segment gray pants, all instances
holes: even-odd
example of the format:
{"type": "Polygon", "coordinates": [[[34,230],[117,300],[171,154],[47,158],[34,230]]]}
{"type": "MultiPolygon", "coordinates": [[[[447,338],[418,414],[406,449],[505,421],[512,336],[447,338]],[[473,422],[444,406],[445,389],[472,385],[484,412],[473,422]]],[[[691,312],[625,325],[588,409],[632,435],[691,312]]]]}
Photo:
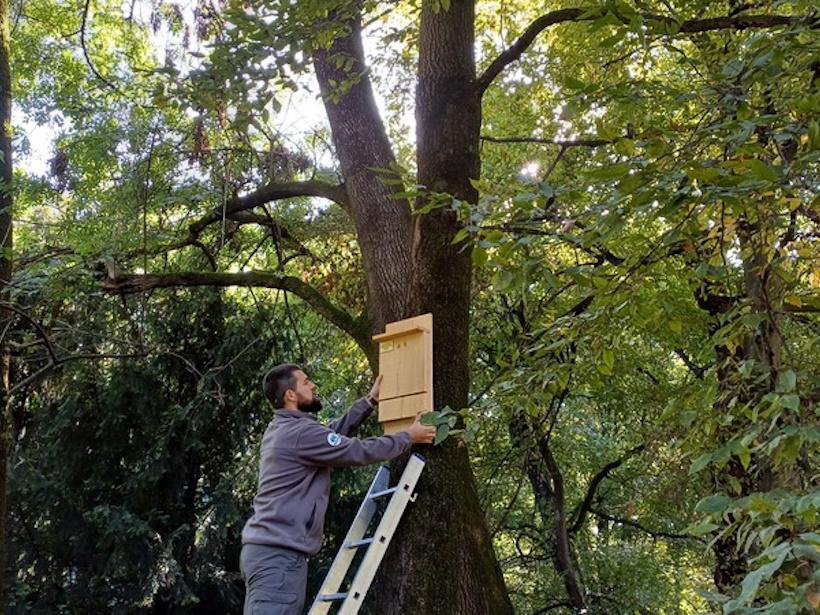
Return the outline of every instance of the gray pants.
{"type": "Polygon", "coordinates": [[[253,544],[245,544],[242,548],[240,558],[240,570],[246,586],[246,594],[243,615],[302,615],[305,599],[307,575],[307,559],[305,555],[289,549],[253,544]]]}

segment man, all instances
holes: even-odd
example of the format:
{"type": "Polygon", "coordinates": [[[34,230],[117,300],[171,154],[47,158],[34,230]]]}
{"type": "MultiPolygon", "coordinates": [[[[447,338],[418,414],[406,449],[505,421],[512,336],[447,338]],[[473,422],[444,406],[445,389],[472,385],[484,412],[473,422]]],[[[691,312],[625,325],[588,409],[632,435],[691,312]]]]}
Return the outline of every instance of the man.
{"type": "Polygon", "coordinates": [[[378,403],[382,376],[377,378],[368,396],[356,401],[343,417],[327,426],[318,423],[316,415],[323,406],[315,394],[315,386],[297,365],[285,364],[272,368],[263,378],[263,391],[276,411],[262,439],[258,490],[254,502],[254,511],[243,530],[240,569],[246,584],[245,615],[301,615],[304,607],[307,573],[307,558],[321,550],[324,520],[328,504],[331,467],[357,466],[380,462],[395,458],[415,443],[431,443],[435,435],[434,427],[420,424],[418,417],[408,431],[361,440],[350,436],[373,411],[378,403]]]}

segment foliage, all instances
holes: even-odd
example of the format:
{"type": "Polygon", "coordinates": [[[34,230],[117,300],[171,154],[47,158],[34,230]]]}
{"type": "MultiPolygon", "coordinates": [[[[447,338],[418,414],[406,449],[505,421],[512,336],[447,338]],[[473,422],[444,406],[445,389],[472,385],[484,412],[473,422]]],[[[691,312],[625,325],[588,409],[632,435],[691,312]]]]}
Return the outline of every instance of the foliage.
{"type": "MultiPolygon", "coordinates": [[[[418,216],[450,210],[464,223],[454,242],[473,254],[472,404],[429,415],[442,441],[449,433],[469,444],[483,505],[518,612],[570,612],[568,578],[574,575],[590,613],[695,613],[710,601],[725,613],[789,613],[818,608],[818,569],[817,290],[818,37],[815,23],[796,22],[775,28],[684,31],[686,20],[811,12],[811,2],[718,3],[700,2],[591,4],[573,20],[545,30],[483,96],[482,176],[472,180],[481,197],[470,204],[415,181],[411,120],[420,6],[365,2],[371,69],[335,86],[336,100],[367,75],[379,87],[399,164],[382,175],[397,199],[426,199],[418,216]],[[558,549],[562,531],[569,536],[569,560],[558,549]]],[[[271,360],[299,357],[336,407],[369,385],[356,345],[299,302],[275,291],[162,291],[120,303],[101,297],[97,282],[119,271],[265,271],[301,279],[356,318],[367,313],[360,248],[345,205],[303,196],[277,200],[230,217],[227,206],[270,184],[338,179],[325,124],[304,116],[297,130],[284,129],[289,105],[311,105],[310,53],[328,49],[359,2],[199,3],[192,13],[179,4],[158,4],[148,18],[97,2],[86,18],[75,7],[41,0],[23,4],[15,35],[17,105],[29,117],[57,133],[49,177],[19,176],[19,264],[12,290],[21,313],[15,336],[17,446],[11,480],[16,608],[58,611],[155,608],[184,613],[237,605],[236,540],[253,492],[255,442],[267,419],[255,383],[271,360]]],[[[479,2],[476,18],[479,73],[505,52],[544,11],[542,3],[479,2]]],[[[337,474],[326,542],[331,553],[356,505],[364,473],[337,474]]],[[[344,54],[332,58],[337,69],[353,66],[344,54]]]]}

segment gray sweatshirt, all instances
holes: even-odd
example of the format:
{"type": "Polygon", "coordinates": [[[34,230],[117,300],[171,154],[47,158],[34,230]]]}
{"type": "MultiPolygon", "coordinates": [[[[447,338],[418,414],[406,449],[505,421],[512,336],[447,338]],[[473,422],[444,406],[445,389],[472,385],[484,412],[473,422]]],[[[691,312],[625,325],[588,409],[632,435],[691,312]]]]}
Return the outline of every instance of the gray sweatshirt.
{"type": "Polygon", "coordinates": [[[254,503],[254,512],[242,531],[242,543],[267,545],[289,548],[311,556],[321,549],[325,514],[328,506],[331,467],[360,466],[388,460],[397,456],[410,447],[410,435],[406,432],[360,440],[349,436],[374,411],[364,398],[355,402],[344,416],[327,426],[318,423],[315,415],[284,409],[277,410],[262,439],[258,488],[254,503]]]}

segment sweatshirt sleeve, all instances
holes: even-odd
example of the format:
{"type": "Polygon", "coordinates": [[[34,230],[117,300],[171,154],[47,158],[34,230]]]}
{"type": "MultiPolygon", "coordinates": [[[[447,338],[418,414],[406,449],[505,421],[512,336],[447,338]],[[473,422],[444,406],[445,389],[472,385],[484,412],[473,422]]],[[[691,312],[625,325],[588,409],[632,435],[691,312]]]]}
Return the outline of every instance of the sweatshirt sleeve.
{"type": "Polygon", "coordinates": [[[296,456],[304,463],[316,466],[345,467],[367,465],[393,459],[410,447],[410,434],[406,432],[363,439],[347,437],[328,427],[316,424],[301,432],[294,448],[296,456]]]}
{"type": "Polygon", "coordinates": [[[370,416],[374,409],[370,405],[365,398],[360,398],[352,404],[348,410],[343,416],[329,424],[329,428],[341,435],[347,436],[351,436],[360,425],[370,416]]]}

